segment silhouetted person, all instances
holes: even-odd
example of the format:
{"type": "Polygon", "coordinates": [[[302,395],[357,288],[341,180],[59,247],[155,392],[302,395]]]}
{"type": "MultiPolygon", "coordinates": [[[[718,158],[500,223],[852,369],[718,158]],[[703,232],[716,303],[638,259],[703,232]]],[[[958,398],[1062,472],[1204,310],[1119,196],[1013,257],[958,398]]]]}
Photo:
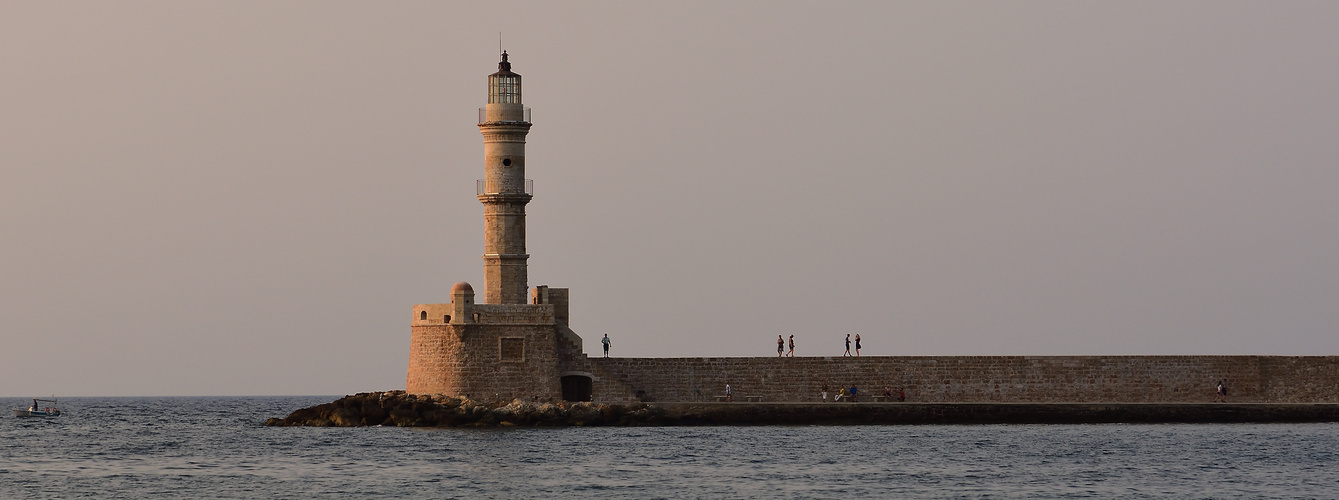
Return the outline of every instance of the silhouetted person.
{"type": "Polygon", "coordinates": [[[1217,393],[1216,402],[1220,401],[1227,404],[1227,388],[1224,381],[1220,380],[1217,385],[1216,390],[1217,393]]]}
{"type": "Polygon", "coordinates": [[[610,339],[608,337],[606,333],[602,340],[604,356],[606,359],[609,355],[609,351],[611,343],[610,339]]]}
{"type": "Polygon", "coordinates": [[[860,343],[861,339],[859,334],[855,334],[855,355],[858,357],[860,354],[861,345],[860,343]]]}
{"type": "Polygon", "coordinates": [[[844,356],[851,356],[850,348],[851,350],[851,340],[849,332],[846,337],[845,344],[845,349],[844,356]]]}
{"type": "Polygon", "coordinates": [[[794,357],[794,352],[795,346],[794,335],[789,335],[789,350],[787,354],[788,357],[794,357]]]}
{"type": "Polygon", "coordinates": [[[784,354],[785,346],[785,342],[781,335],[778,335],[777,343],[777,347],[778,357],[782,357],[784,354]]]}

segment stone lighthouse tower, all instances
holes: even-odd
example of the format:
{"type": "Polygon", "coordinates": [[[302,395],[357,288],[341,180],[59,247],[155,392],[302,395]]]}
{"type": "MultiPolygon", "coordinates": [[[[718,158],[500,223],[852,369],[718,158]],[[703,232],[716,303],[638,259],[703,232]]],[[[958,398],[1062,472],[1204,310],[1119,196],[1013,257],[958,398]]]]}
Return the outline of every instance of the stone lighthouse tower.
{"type": "Polygon", "coordinates": [[[530,110],[522,104],[521,75],[513,73],[505,50],[499,64],[499,71],[489,76],[489,92],[486,107],[480,110],[479,123],[485,146],[485,178],[476,183],[478,199],[484,204],[485,224],[485,290],[483,304],[526,304],[528,294],[525,207],[532,197],[532,183],[525,178],[525,140],[530,128],[530,110]]]}
{"type": "Polygon", "coordinates": [[[461,281],[450,288],[450,303],[418,304],[413,307],[406,389],[409,393],[454,395],[492,401],[528,400],[632,401],[635,392],[605,372],[583,353],[581,337],[569,327],[569,289],[544,285],[528,288],[525,209],[533,194],[531,181],[525,179],[525,141],[530,128],[530,110],[521,103],[521,76],[513,72],[504,51],[497,72],[489,76],[488,103],[479,110],[478,125],[485,142],[485,177],[477,182],[477,198],[485,207],[485,286],[483,300],[476,301],[473,286],[461,281]]]}

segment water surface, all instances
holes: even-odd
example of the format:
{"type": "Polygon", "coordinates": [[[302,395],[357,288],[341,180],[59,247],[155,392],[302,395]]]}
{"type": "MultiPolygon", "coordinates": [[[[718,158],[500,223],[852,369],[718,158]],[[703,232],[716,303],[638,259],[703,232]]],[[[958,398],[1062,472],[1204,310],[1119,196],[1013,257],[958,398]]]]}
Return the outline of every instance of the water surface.
{"type": "Polygon", "coordinates": [[[1152,497],[1182,498],[1339,497],[1339,424],[987,425],[983,426],[739,427],[510,429],[272,428],[261,425],[266,417],[281,417],[298,408],[335,400],[335,396],[297,397],[157,398],[62,398],[63,416],[53,419],[18,419],[8,410],[27,406],[28,400],[0,399],[6,414],[0,422],[0,498],[298,498],[355,496],[366,498],[499,498],[567,496],[586,498],[809,498],[856,497],[1071,498],[1152,497]]]}

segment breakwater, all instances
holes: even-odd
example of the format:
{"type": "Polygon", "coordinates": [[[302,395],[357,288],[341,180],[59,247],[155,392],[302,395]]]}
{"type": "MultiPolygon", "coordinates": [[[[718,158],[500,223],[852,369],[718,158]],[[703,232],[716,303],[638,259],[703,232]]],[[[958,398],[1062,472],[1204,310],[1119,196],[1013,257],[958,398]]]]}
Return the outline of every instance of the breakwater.
{"type": "Polygon", "coordinates": [[[910,402],[1066,403],[1085,402],[1152,403],[1181,403],[1214,402],[1217,380],[1226,381],[1232,403],[1339,403],[1339,356],[929,356],[674,358],[591,358],[587,361],[594,384],[593,401],[709,402],[724,394],[724,384],[731,384],[735,397],[752,397],[764,402],[818,402],[825,385],[831,394],[841,387],[859,386],[861,394],[880,394],[884,386],[904,389],[910,402]]]}
{"type": "Polygon", "coordinates": [[[266,426],[364,426],[387,425],[414,427],[570,426],[789,425],[907,425],[930,424],[1072,424],[1095,423],[1228,423],[1339,422],[1339,404],[1235,403],[785,403],[730,402],[714,403],[632,403],[624,404],[511,402],[507,403],[479,403],[461,397],[413,395],[399,391],[354,394],[329,403],[298,410],[284,418],[270,418],[266,426]]]}

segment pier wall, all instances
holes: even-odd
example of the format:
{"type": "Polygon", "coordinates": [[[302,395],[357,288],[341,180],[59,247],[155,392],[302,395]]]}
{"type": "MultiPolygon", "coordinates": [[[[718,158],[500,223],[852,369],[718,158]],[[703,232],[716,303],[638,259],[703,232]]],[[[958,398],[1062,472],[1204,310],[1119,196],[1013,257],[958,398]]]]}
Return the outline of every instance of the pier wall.
{"type": "Polygon", "coordinates": [[[1339,403],[1339,356],[922,356],[900,357],[867,356],[863,357],[727,358],[589,358],[602,374],[618,381],[598,380],[595,401],[623,401],[635,393],[644,401],[681,402],[713,401],[729,382],[736,400],[755,395],[767,402],[818,401],[825,383],[834,394],[838,387],[857,386],[864,402],[882,393],[882,386],[903,387],[910,402],[1119,402],[1124,403],[1213,402],[1217,380],[1225,380],[1229,390],[1229,401],[1236,403],[1339,403]],[[599,386],[620,385],[628,390],[604,393],[599,386]]]}

